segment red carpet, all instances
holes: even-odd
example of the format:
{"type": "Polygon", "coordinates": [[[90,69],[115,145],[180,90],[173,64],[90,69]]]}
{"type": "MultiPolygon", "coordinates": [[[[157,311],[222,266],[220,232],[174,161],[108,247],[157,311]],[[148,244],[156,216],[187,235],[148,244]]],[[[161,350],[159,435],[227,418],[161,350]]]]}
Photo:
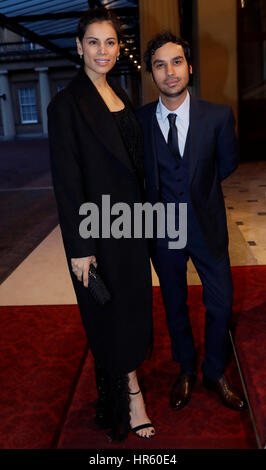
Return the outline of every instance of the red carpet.
{"type": "MultiPolygon", "coordinates": [[[[157,431],[156,437],[147,441],[132,435],[123,443],[115,444],[109,442],[103,431],[98,430],[93,421],[96,394],[93,373],[93,363],[89,353],[81,370],[86,349],[85,335],[82,328],[80,317],[76,306],[8,307],[1,307],[0,311],[2,322],[0,346],[2,359],[0,369],[1,388],[0,393],[0,447],[5,449],[12,448],[56,448],[113,449],[118,448],[235,449],[252,449],[257,448],[248,410],[241,413],[225,408],[216,396],[202,387],[200,372],[190,404],[182,410],[176,412],[169,407],[169,393],[177,372],[171,358],[170,345],[165,322],[163,306],[159,288],[154,288],[154,322],[155,342],[152,360],[145,362],[139,371],[146,393],[146,399],[148,411],[157,431]]],[[[265,288],[266,266],[233,268],[235,291],[234,318],[238,323],[236,332],[237,340],[244,313],[261,305],[266,301],[266,292],[265,288]]],[[[203,353],[204,308],[201,302],[201,286],[189,287],[189,299],[192,325],[199,358],[201,360],[203,353]]],[[[227,373],[237,387],[241,387],[235,362],[231,360],[227,373]]],[[[250,369],[255,365],[249,364],[250,369]]],[[[256,386],[260,387],[260,380],[256,386]]]]}
{"type": "Polygon", "coordinates": [[[236,345],[238,358],[241,366],[249,398],[256,423],[262,449],[266,444],[266,402],[265,398],[266,384],[266,366],[265,362],[266,354],[266,301],[263,304],[253,309],[242,312],[237,330],[236,339],[236,345]]]}
{"type": "Polygon", "coordinates": [[[0,449],[37,449],[53,447],[58,438],[62,422],[65,417],[70,404],[75,387],[76,381],[80,374],[87,348],[85,335],[82,328],[80,317],[75,307],[71,306],[29,306],[25,307],[0,307],[1,328],[0,345],[0,353],[1,357],[0,370],[0,449]]]}
{"type": "MultiPolygon", "coordinates": [[[[81,448],[92,449],[99,448],[103,449],[122,448],[156,448],[195,449],[204,448],[212,449],[216,448],[233,449],[256,448],[253,431],[251,426],[248,409],[241,413],[223,407],[217,397],[204,389],[199,376],[191,401],[184,409],[175,412],[169,406],[169,392],[175,380],[177,370],[171,359],[170,345],[164,318],[164,311],[159,288],[154,288],[155,340],[153,358],[142,366],[139,373],[142,378],[146,392],[147,407],[151,419],[156,426],[157,436],[148,441],[132,435],[125,442],[116,444],[109,442],[103,431],[99,431],[93,422],[94,410],[93,406],[96,396],[95,385],[90,386],[90,378],[93,374],[92,360],[89,354],[79,382],[58,444],[58,448],[81,448]]],[[[204,307],[198,304],[201,292],[201,286],[195,286],[189,289],[189,301],[191,308],[192,325],[199,356],[202,356],[202,343],[204,324],[204,307]]],[[[232,361],[229,368],[229,375],[241,390],[236,364],[232,361]]]]}

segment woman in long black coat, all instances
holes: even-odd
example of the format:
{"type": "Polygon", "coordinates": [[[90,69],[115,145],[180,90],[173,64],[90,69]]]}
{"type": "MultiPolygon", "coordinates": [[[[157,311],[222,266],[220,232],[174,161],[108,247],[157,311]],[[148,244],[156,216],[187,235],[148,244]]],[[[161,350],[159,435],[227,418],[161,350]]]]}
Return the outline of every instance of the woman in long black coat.
{"type": "Polygon", "coordinates": [[[152,343],[152,290],[150,266],[147,242],[144,238],[103,238],[100,231],[100,238],[82,238],[79,232],[79,225],[84,217],[79,215],[80,206],[87,201],[98,205],[101,220],[102,195],[110,195],[111,206],[118,202],[126,202],[133,211],[134,202],[142,202],[141,186],[143,179],[141,158],[142,154],[140,131],[126,94],[105,75],[114,65],[119,54],[119,32],[117,20],[107,9],[96,9],[85,12],[78,25],[77,49],[85,64],[68,86],[54,97],[48,108],[48,117],[51,167],[59,218],[67,260],[88,342],[95,359],[96,381],[99,395],[96,419],[100,425],[110,427],[112,438],[124,438],[129,428],[141,437],[152,437],[155,431],[146,413],[142,394],[139,388],[135,370],[149,354],[152,343]],[[112,301],[104,306],[99,306],[88,292],[88,274],[90,263],[94,265],[111,292],[112,301]]]}

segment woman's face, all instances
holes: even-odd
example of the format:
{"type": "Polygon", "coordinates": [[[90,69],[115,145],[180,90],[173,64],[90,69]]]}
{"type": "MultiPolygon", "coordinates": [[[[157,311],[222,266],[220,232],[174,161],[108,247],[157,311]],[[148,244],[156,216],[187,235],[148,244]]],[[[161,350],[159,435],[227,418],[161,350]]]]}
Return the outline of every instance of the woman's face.
{"type": "Polygon", "coordinates": [[[87,26],[82,42],[76,37],[78,55],[82,54],[84,59],[84,68],[89,77],[96,80],[101,74],[105,74],[112,69],[116,62],[120,49],[116,32],[111,22],[107,21],[96,22],[87,26]]]}

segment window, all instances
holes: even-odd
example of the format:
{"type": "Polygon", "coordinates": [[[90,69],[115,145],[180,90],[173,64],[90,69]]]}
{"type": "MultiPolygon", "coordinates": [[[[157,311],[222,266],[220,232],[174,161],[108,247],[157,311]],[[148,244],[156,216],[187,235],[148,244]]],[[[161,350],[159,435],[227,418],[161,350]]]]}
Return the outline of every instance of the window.
{"type": "Polygon", "coordinates": [[[33,123],[37,123],[38,121],[37,117],[36,100],[35,89],[33,88],[21,88],[18,90],[20,107],[21,123],[24,124],[33,123]]]}

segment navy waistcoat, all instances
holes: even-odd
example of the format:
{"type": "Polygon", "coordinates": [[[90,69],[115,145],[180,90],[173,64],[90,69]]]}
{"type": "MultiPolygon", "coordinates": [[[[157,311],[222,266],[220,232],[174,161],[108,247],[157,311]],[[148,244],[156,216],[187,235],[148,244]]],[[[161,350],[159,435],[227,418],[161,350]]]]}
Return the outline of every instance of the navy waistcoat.
{"type": "Polygon", "coordinates": [[[155,121],[155,138],[157,153],[157,159],[159,171],[160,187],[160,198],[162,202],[190,202],[188,169],[189,139],[190,132],[189,129],[184,150],[183,158],[179,159],[171,153],[159,126],[157,119],[155,121]]]}
{"type": "MultiPolygon", "coordinates": [[[[180,160],[172,154],[167,144],[159,126],[157,119],[154,119],[154,130],[158,168],[159,172],[160,192],[160,200],[164,203],[176,203],[176,229],[178,229],[178,217],[179,213],[178,208],[178,203],[187,203],[187,211],[188,233],[190,239],[195,231],[198,232],[199,227],[192,205],[189,188],[189,158],[190,136],[190,129],[189,127],[183,156],[180,160]]],[[[169,239],[166,234],[165,239],[157,239],[157,243],[161,245],[168,243],[169,239]]]]}

